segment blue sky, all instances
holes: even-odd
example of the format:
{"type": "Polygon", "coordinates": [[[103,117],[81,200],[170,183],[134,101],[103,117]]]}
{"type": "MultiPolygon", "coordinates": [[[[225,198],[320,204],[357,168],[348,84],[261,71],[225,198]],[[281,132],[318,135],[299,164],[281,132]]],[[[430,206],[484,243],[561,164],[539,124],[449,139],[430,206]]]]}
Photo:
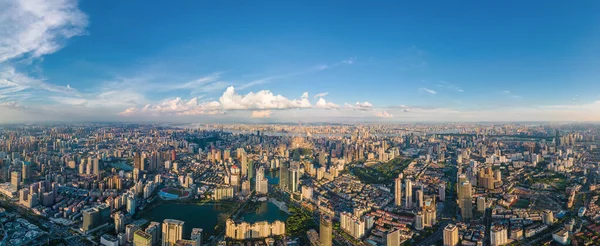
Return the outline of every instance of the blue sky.
{"type": "Polygon", "coordinates": [[[1,122],[42,121],[137,121],[238,122],[353,121],[362,122],[449,121],[600,121],[600,3],[596,1],[580,1],[573,3],[561,1],[464,1],[459,4],[449,1],[400,3],[396,1],[178,1],[174,2],[146,1],[0,0],[0,8],[12,10],[0,13],[0,102],[1,122]]]}

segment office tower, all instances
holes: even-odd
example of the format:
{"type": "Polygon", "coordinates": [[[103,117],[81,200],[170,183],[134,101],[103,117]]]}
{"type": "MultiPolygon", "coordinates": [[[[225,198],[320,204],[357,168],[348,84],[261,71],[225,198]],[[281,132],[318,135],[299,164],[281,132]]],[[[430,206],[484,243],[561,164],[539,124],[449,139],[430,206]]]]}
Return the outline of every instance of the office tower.
{"type": "Polygon", "coordinates": [[[152,241],[153,243],[152,236],[152,235],[141,230],[138,230],[134,232],[133,241],[133,246],[152,246],[152,241]]]}
{"type": "Polygon", "coordinates": [[[469,181],[464,181],[464,182],[458,184],[458,199],[459,207],[461,210],[461,216],[463,221],[469,220],[473,217],[472,212],[472,202],[471,204],[472,194],[471,185],[469,181]]]}
{"type": "Polygon", "coordinates": [[[453,224],[449,224],[444,228],[443,235],[443,245],[446,246],[454,246],[458,245],[459,241],[458,228],[453,224]]]}
{"type": "Polygon", "coordinates": [[[507,244],[508,240],[507,232],[507,228],[503,225],[495,225],[491,227],[490,234],[490,245],[494,246],[507,244]]]}
{"type": "Polygon", "coordinates": [[[543,223],[547,225],[552,225],[554,222],[554,216],[552,211],[550,210],[544,210],[542,215],[543,223]]]}
{"type": "Polygon", "coordinates": [[[96,228],[107,223],[110,219],[110,208],[104,204],[102,204],[95,207],[86,209],[82,211],[83,219],[83,223],[82,227],[83,231],[87,232],[88,231],[96,228]]]}
{"type": "Polygon", "coordinates": [[[394,204],[399,207],[400,206],[402,205],[402,179],[399,174],[399,177],[395,179],[394,192],[394,204]]]}
{"type": "Polygon", "coordinates": [[[333,238],[332,229],[332,223],[331,219],[332,218],[327,215],[323,215],[321,218],[320,223],[320,245],[323,246],[332,246],[332,236],[333,238]]]}
{"type": "Polygon", "coordinates": [[[388,233],[387,234],[385,239],[386,243],[384,244],[387,246],[400,246],[400,230],[398,229],[394,229],[388,233]]]}
{"type": "Polygon", "coordinates": [[[257,172],[255,184],[256,184],[255,191],[256,189],[257,194],[267,194],[268,192],[268,181],[264,176],[264,169],[261,165],[258,170],[257,172]]]}
{"type": "Polygon", "coordinates": [[[203,237],[203,229],[201,228],[193,228],[191,234],[191,240],[196,241],[195,246],[200,246],[202,245],[203,237]]]}
{"type": "Polygon", "coordinates": [[[116,234],[117,234],[124,231],[125,227],[125,217],[123,213],[119,212],[114,215],[114,219],[115,229],[116,234]]]}
{"type": "Polygon", "coordinates": [[[134,224],[127,224],[126,227],[126,238],[127,242],[133,242],[134,239],[134,235],[136,231],[140,230],[139,226],[138,226],[134,224]]]}
{"type": "Polygon", "coordinates": [[[405,179],[405,208],[410,209],[412,206],[412,182],[409,178],[405,179]]]}
{"type": "Polygon", "coordinates": [[[288,175],[289,177],[288,167],[289,163],[285,162],[280,165],[280,173],[279,188],[283,191],[287,191],[288,189],[288,175]]]}
{"type": "Polygon", "coordinates": [[[299,190],[299,171],[297,167],[294,167],[289,169],[289,178],[290,184],[288,188],[291,193],[298,192],[299,190]]]}
{"type": "Polygon", "coordinates": [[[184,223],[185,222],[177,220],[169,219],[165,219],[162,225],[162,246],[173,246],[177,241],[182,239],[182,235],[184,223]]]}
{"type": "Polygon", "coordinates": [[[254,174],[254,162],[251,160],[249,160],[248,163],[247,176],[249,180],[253,179],[255,175],[254,174]]]}
{"type": "Polygon", "coordinates": [[[18,189],[20,187],[21,179],[21,174],[17,171],[13,171],[11,174],[11,186],[16,189],[18,189]]]}

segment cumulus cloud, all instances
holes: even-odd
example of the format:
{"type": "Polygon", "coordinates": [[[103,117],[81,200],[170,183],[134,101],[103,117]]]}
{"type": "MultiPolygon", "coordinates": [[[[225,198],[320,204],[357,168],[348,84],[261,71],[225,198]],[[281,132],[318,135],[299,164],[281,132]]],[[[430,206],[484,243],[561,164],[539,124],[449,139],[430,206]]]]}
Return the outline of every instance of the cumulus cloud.
{"type": "Polygon", "coordinates": [[[4,62],[12,59],[21,58],[37,58],[47,54],[53,53],[60,49],[64,44],[66,39],[83,34],[87,23],[87,16],[79,10],[76,0],[17,0],[13,1],[0,1],[0,9],[4,10],[0,12],[0,62],[4,62]]]}
{"type": "Polygon", "coordinates": [[[350,109],[359,110],[363,111],[370,110],[373,108],[373,105],[370,103],[366,101],[364,102],[356,102],[354,105],[346,103],[345,106],[345,108],[350,109]]]}
{"type": "Polygon", "coordinates": [[[191,115],[214,114],[220,114],[227,110],[251,110],[294,109],[311,108],[312,106],[308,99],[308,92],[303,93],[300,99],[289,99],[281,95],[276,95],[267,90],[260,91],[255,93],[251,92],[245,95],[241,95],[236,92],[232,85],[221,96],[218,101],[210,101],[200,102],[198,96],[187,101],[180,98],[165,100],[157,104],[149,104],[139,110],[129,108],[125,111],[121,112],[121,115],[132,115],[140,113],[148,113],[154,115],[191,115]]]}
{"type": "Polygon", "coordinates": [[[324,97],[328,95],[330,93],[326,92],[322,92],[324,93],[319,93],[314,96],[315,99],[318,98],[324,97]]]}
{"type": "Polygon", "coordinates": [[[269,118],[271,115],[272,114],[271,110],[260,110],[256,111],[252,111],[251,117],[254,118],[269,118]]]}
{"type": "Polygon", "coordinates": [[[391,118],[394,116],[386,111],[379,111],[381,112],[377,112],[375,115],[376,117],[385,118],[391,118]]]}
{"type": "Polygon", "coordinates": [[[229,110],[263,109],[280,109],[303,108],[310,108],[311,104],[308,99],[308,94],[306,91],[300,99],[289,99],[281,95],[276,95],[268,90],[263,90],[255,93],[251,92],[245,95],[241,95],[236,92],[233,86],[229,86],[219,99],[222,109],[229,110]]]}
{"type": "Polygon", "coordinates": [[[327,109],[335,109],[339,108],[339,105],[336,104],[331,102],[327,102],[324,98],[319,98],[319,99],[315,105],[316,108],[327,109]]]}
{"type": "Polygon", "coordinates": [[[433,90],[426,88],[420,88],[419,90],[423,92],[425,92],[431,94],[437,94],[437,92],[433,90]]]}

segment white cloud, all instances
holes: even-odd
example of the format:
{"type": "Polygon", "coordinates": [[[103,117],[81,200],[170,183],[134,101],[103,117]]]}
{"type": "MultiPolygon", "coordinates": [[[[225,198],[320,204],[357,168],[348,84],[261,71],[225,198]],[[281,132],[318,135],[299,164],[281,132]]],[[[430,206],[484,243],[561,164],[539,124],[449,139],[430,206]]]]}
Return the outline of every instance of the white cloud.
{"type": "Polygon", "coordinates": [[[381,112],[377,112],[375,115],[376,117],[385,118],[391,118],[394,116],[386,111],[379,111],[381,112]]]}
{"type": "Polygon", "coordinates": [[[433,90],[426,88],[421,88],[418,90],[431,94],[437,94],[437,92],[433,90]]]}
{"type": "Polygon", "coordinates": [[[308,100],[308,92],[303,93],[301,99],[289,99],[282,96],[274,94],[268,90],[262,90],[256,93],[250,92],[245,95],[241,95],[236,92],[233,86],[229,86],[219,99],[222,109],[227,110],[265,109],[279,109],[302,108],[310,108],[311,104],[308,100]]]}
{"type": "Polygon", "coordinates": [[[336,104],[331,102],[327,102],[324,98],[319,98],[319,99],[315,105],[315,108],[328,109],[338,109],[339,107],[340,106],[336,104]]]}
{"type": "Polygon", "coordinates": [[[317,98],[321,98],[326,96],[330,93],[326,92],[322,92],[324,93],[319,93],[314,96],[315,100],[317,98]]]}
{"type": "Polygon", "coordinates": [[[353,105],[347,103],[345,104],[345,108],[349,109],[362,110],[362,111],[371,110],[373,107],[373,105],[366,101],[362,103],[361,102],[357,102],[353,105]]]}
{"type": "Polygon", "coordinates": [[[251,117],[254,118],[268,118],[270,117],[272,113],[271,110],[261,110],[257,111],[252,111],[251,117]]]}
{"type": "Polygon", "coordinates": [[[13,0],[0,2],[0,43],[0,63],[13,59],[20,58],[29,58],[33,59],[38,58],[44,55],[53,53],[60,49],[64,44],[65,40],[75,36],[82,35],[87,25],[87,16],[77,8],[77,1],[73,0],[13,0]]]}
{"type": "Polygon", "coordinates": [[[221,114],[227,110],[253,110],[290,109],[311,108],[312,106],[308,99],[308,92],[303,93],[300,99],[289,99],[280,95],[276,95],[267,90],[260,91],[255,93],[251,92],[245,95],[238,94],[233,87],[229,87],[222,95],[218,101],[212,101],[200,102],[198,96],[187,101],[177,98],[169,100],[165,100],[157,104],[148,104],[143,108],[139,110],[128,108],[119,114],[124,115],[133,115],[143,113],[153,115],[192,115],[215,114],[221,114]]]}

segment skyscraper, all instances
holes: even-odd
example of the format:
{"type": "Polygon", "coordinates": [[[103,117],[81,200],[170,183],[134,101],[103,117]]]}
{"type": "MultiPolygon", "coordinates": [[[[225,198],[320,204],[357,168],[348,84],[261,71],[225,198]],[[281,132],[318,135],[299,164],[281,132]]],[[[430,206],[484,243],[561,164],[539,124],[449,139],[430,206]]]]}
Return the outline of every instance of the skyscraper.
{"type": "Polygon", "coordinates": [[[464,181],[458,184],[458,204],[461,210],[461,216],[464,221],[471,219],[473,217],[472,212],[472,202],[471,204],[472,196],[471,185],[469,181],[464,181]]]}
{"type": "Polygon", "coordinates": [[[455,225],[451,224],[449,224],[444,228],[443,237],[443,245],[446,246],[454,246],[458,245],[459,239],[458,233],[458,229],[455,225]]]}
{"type": "Polygon", "coordinates": [[[258,170],[257,172],[255,184],[256,184],[255,191],[256,189],[257,194],[267,194],[268,190],[268,181],[264,176],[264,169],[261,165],[258,170]]]}
{"type": "Polygon", "coordinates": [[[289,174],[288,171],[288,167],[289,163],[285,162],[280,164],[280,173],[279,188],[283,191],[287,191],[288,189],[288,178],[289,174]]]}
{"type": "Polygon", "coordinates": [[[173,246],[177,241],[182,239],[182,237],[184,222],[182,221],[170,219],[165,219],[162,225],[162,246],[173,246]]]}
{"type": "Polygon", "coordinates": [[[20,187],[21,179],[21,174],[17,171],[13,171],[11,174],[11,185],[14,188],[18,189],[20,187]]]}
{"type": "Polygon", "coordinates": [[[123,213],[119,212],[114,215],[115,230],[116,234],[117,234],[124,231],[125,227],[125,217],[123,213]]]}
{"type": "Polygon", "coordinates": [[[299,171],[297,167],[294,167],[289,169],[289,181],[290,183],[288,188],[291,193],[300,191],[299,190],[299,171]]]}
{"type": "Polygon", "coordinates": [[[401,206],[402,204],[402,179],[403,178],[399,177],[395,179],[394,192],[394,204],[397,206],[401,206]]]}
{"type": "Polygon", "coordinates": [[[419,188],[416,192],[417,202],[419,208],[423,208],[423,198],[424,200],[423,195],[423,188],[422,185],[420,190],[419,188]]]}
{"type": "Polygon", "coordinates": [[[332,223],[331,219],[328,215],[324,215],[321,217],[320,224],[320,245],[323,246],[332,246],[332,235],[333,237],[332,230],[332,223]]]}
{"type": "Polygon", "coordinates": [[[409,178],[405,179],[405,206],[408,210],[409,209],[412,207],[412,182],[409,178]]]}

